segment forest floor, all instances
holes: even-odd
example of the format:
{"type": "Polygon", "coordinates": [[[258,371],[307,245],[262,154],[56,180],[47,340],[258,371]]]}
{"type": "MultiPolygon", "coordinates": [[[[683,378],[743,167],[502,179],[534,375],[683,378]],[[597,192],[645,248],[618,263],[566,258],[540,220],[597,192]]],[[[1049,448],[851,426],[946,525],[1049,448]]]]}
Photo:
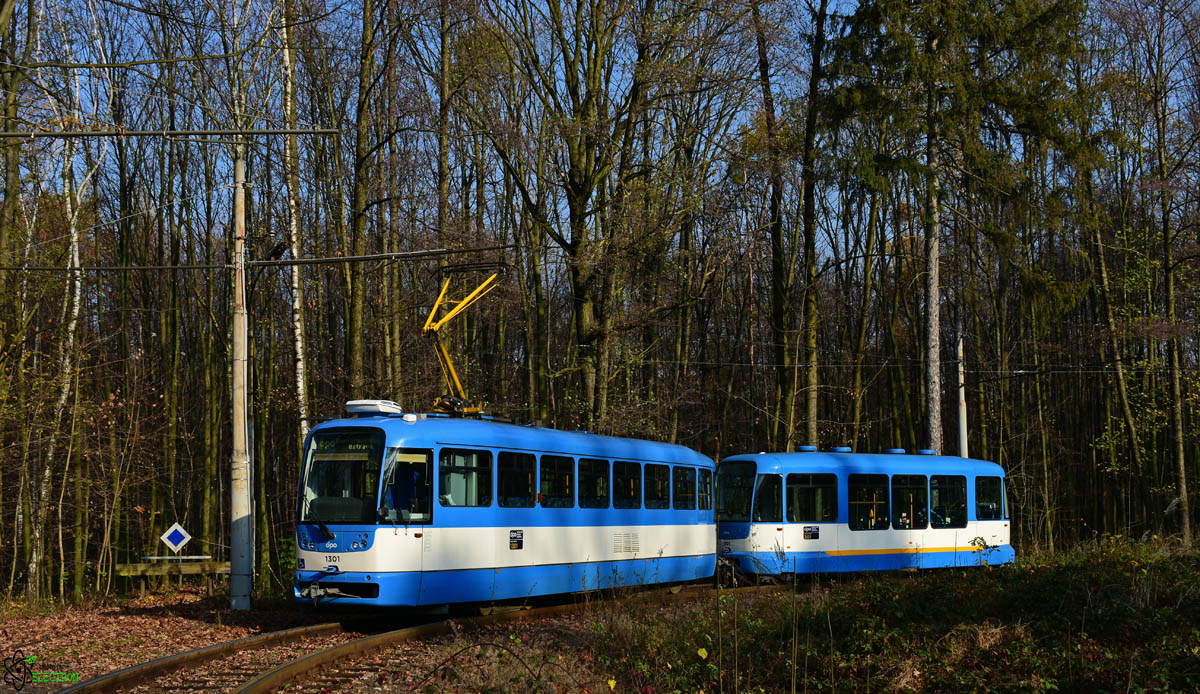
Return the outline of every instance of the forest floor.
{"type": "MultiPolygon", "coordinates": [[[[328,616],[301,612],[292,602],[280,600],[259,602],[252,612],[235,612],[229,609],[228,594],[207,598],[202,587],[163,588],[143,596],[115,599],[105,602],[62,607],[48,606],[32,610],[18,603],[0,604],[0,647],[3,657],[8,659],[20,651],[22,657],[36,657],[32,671],[78,673],[82,681],[116,670],[160,657],[255,634],[330,620],[328,616]]],[[[12,690],[0,685],[0,692],[12,690]]]]}
{"type": "MultiPolygon", "coordinates": [[[[646,594],[629,603],[592,602],[582,615],[504,624],[407,646],[385,662],[391,663],[346,690],[369,692],[608,692],[663,694],[672,692],[985,691],[1200,691],[1200,552],[1184,552],[1169,543],[1104,538],[1053,558],[1022,559],[1016,566],[801,579],[793,590],[722,594],[683,602],[646,594]]],[[[209,598],[187,587],[104,604],[43,610],[34,614],[19,605],[0,606],[0,645],[7,659],[17,649],[37,657],[37,671],[78,672],[83,679],[171,653],[267,631],[330,620],[329,614],[305,614],[288,601],[258,601],[252,613],[230,612],[227,596],[209,598]]]]}

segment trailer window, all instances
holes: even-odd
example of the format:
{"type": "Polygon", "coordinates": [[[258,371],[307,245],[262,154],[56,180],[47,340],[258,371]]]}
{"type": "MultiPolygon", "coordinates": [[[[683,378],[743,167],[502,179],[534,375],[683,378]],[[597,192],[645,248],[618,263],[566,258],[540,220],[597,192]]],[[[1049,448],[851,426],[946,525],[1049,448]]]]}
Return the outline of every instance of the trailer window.
{"type": "Polygon", "coordinates": [[[524,508],[533,507],[535,500],[534,479],[536,471],[536,457],[531,454],[503,451],[498,454],[497,466],[498,480],[498,499],[500,507],[519,507],[524,508]]]}
{"type": "Polygon", "coordinates": [[[574,459],[570,457],[547,455],[541,457],[541,490],[540,497],[541,505],[546,508],[570,508],[574,506],[574,459]]]}
{"type": "Polygon", "coordinates": [[[1003,491],[1001,478],[996,476],[976,477],[976,515],[978,520],[998,520],[1003,518],[1003,491]]]}
{"type": "Polygon", "coordinates": [[[615,462],[613,466],[613,504],[616,509],[637,509],[641,507],[641,473],[640,464],[632,462],[615,462]]]}
{"type": "Polygon", "coordinates": [[[782,479],[780,475],[770,474],[758,475],[756,483],[753,522],[772,523],[782,522],[782,479]]]}
{"type": "Polygon", "coordinates": [[[703,469],[699,471],[699,481],[698,502],[700,510],[711,510],[713,507],[712,490],[712,482],[713,480],[712,471],[703,469]]]}
{"type": "Polygon", "coordinates": [[[595,459],[581,458],[579,462],[579,507],[584,508],[609,508],[609,466],[608,461],[595,459]]]}
{"type": "Polygon", "coordinates": [[[787,521],[793,523],[816,522],[837,522],[837,477],[833,474],[800,474],[792,473],[786,477],[787,521]]]}
{"type": "Polygon", "coordinates": [[[889,500],[887,475],[877,474],[851,474],[848,479],[849,505],[850,517],[849,522],[851,530],[883,530],[889,528],[888,514],[889,500]]]}
{"type": "Polygon", "coordinates": [[[645,499],[644,504],[646,509],[665,509],[670,507],[670,478],[668,466],[656,464],[645,464],[645,499]]]}
{"type": "Polygon", "coordinates": [[[491,471],[491,455],[490,451],[444,448],[440,452],[439,489],[439,501],[442,506],[453,507],[483,507],[491,505],[492,482],[491,471]]]}
{"type": "Polygon", "coordinates": [[[696,470],[693,468],[680,466],[673,468],[673,477],[674,501],[673,508],[681,510],[696,509],[696,470]]]}
{"type": "Polygon", "coordinates": [[[928,490],[925,475],[894,475],[892,479],[892,521],[894,529],[923,529],[927,527],[928,490]]]}
{"type": "Polygon", "coordinates": [[[749,522],[751,515],[751,506],[756,470],[756,462],[735,460],[721,462],[717,469],[717,507],[716,514],[718,522],[749,522]]]}
{"type": "Polygon", "coordinates": [[[965,528],[967,523],[967,489],[965,476],[949,475],[932,475],[930,481],[931,527],[936,528],[965,528]]]}

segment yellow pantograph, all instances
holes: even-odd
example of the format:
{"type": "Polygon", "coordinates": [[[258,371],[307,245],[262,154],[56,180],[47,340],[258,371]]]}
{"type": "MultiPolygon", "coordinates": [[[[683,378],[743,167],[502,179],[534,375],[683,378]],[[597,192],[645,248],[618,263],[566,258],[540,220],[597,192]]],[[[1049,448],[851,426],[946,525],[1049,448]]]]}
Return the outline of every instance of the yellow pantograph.
{"type": "Polygon", "coordinates": [[[451,280],[445,280],[439,296],[435,302],[423,328],[423,333],[432,336],[435,349],[448,391],[434,402],[433,411],[454,414],[477,414],[482,408],[471,403],[453,365],[449,354],[439,337],[439,331],[451,320],[464,311],[494,288],[498,273],[494,273],[485,280],[463,299],[457,301],[447,298],[451,280]],[[439,313],[445,310],[445,314],[438,318],[439,313]]]}

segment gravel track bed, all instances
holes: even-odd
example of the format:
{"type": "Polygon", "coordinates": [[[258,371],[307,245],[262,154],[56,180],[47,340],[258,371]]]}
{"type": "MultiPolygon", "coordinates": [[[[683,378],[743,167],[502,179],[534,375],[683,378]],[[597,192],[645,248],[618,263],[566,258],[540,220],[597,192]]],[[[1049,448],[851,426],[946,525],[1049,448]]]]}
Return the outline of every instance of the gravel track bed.
{"type": "Polygon", "coordinates": [[[241,651],[191,667],[186,666],[152,681],[148,681],[123,690],[140,694],[167,692],[175,693],[231,691],[264,671],[313,652],[328,648],[365,635],[359,632],[344,632],[339,634],[304,637],[289,643],[241,651]]]}
{"type": "Polygon", "coordinates": [[[532,691],[534,679],[565,692],[610,691],[605,679],[592,668],[593,658],[587,649],[589,617],[580,615],[562,615],[491,625],[469,631],[457,630],[453,633],[421,641],[406,642],[347,660],[345,664],[308,674],[285,690],[290,694],[325,694],[329,692],[375,693],[380,692],[445,692],[532,691]]]}

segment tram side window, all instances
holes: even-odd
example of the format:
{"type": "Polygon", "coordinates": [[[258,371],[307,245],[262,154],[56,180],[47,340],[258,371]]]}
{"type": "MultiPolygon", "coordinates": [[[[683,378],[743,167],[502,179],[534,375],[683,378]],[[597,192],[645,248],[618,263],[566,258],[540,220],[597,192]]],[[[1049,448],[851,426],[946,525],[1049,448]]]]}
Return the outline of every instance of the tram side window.
{"type": "Polygon", "coordinates": [[[645,467],[645,509],[665,509],[670,507],[670,476],[668,466],[648,463],[645,467]]]}
{"type": "Polygon", "coordinates": [[[788,475],[786,480],[787,520],[792,523],[817,522],[837,522],[837,477],[833,474],[801,474],[793,473],[788,475]]]}
{"type": "Polygon", "coordinates": [[[678,510],[696,509],[696,469],[677,465],[672,471],[674,494],[674,508],[678,510]]]}
{"type": "Polygon", "coordinates": [[[498,480],[498,500],[501,507],[529,508],[534,506],[535,498],[534,479],[536,471],[536,457],[531,454],[503,451],[498,454],[497,466],[498,480]]]}
{"type": "Polygon", "coordinates": [[[439,487],[439,501],[442,506],[473,507],[491,506],[492,481],[491,468],[491,455],[490,451],[444,448],[440,452],[439,487]]]}
{"type": "Polygon", "coordinates": [[[780,475],[770,474],[758,475],[754,499],[753,522],[774,523],[782,522],[782,479],[780,475]]]}
{"type": "Polygon", "coordinates": [[[892,521],[894,529],[923,529],[927,527],[928,494],[926,477],[922,475],[894,475],[892,479],[892,502],[893,506],[892,521]]]}
{"type": "Polygon", "coordinates": [[[637,509],[641,507],[641,467],[639,463],[629,462],[614,462],[613,467],[613,507],[619,509],[637,509]]]}
{"type": "Polygon", "coordinates": [[[431,452],[424,450],[389,448],[383,474],[384,485],[379,508],[380,519],[392,522],[415,523],[425,523],[430,521],[431,481],[430,470],[431,452]]]}
{"type": "Polygon", "coordinates": [[[889,528],[888,514],[889,500],[888,476],[881,474],[852,474],[848,476],[849,507],[850,517],[849,522],[851,530],[883,530],[889,528]]]}
{"type": "Polygon", "coordinates": [[[608,461],[596,459],[580,458],[579,463],[579,507],[584,508],[609,508],[609,472],[608,461]]]}
{"type": "Polygon", "coordinates": [[[570,457],[547,455],[541,457],[541,487],[540,500],[543,507],[548,508],[570,508],[574,506],[574,459],[570,457]]]}
{"type": "Polygon", "coordinates": [[[698,501],[700,510],[711,510],[713,507],[713,476],[711,471],[703,469],[699,471],[699,484],[698,501]]]}
{"type": "Polygon", "coordinates": [[[982,476],[976,478],[976,514],[978,520],[998,520],[1003,518],[1003,494],[1002,481],[1000,477],[982,476]]]}
{"type": "Polygon", "coordinates": [[[936,528],[965,528],[967,523],[966,512],[967,506],[966,477],[955,475],[932,475],[930,481],[931,527],[936,528]]]}

